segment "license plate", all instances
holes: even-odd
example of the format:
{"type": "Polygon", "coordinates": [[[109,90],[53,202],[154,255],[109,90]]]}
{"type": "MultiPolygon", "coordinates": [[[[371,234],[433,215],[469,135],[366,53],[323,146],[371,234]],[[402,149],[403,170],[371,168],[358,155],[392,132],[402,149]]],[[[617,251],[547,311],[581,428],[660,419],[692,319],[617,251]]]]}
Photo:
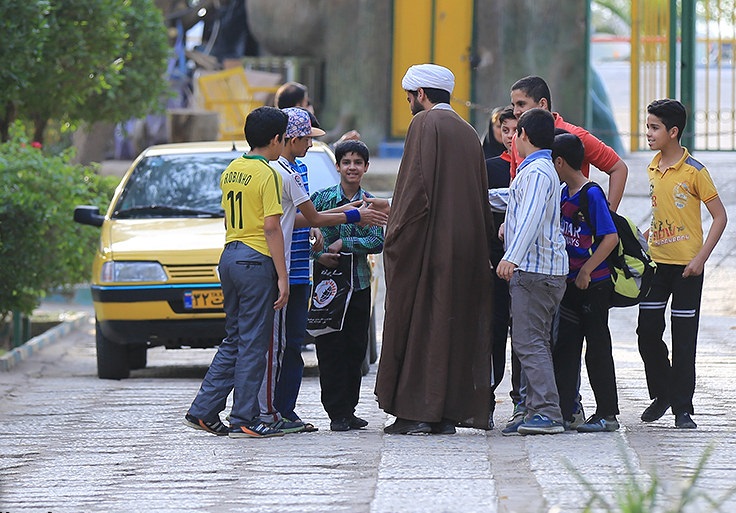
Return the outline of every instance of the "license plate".
{"type": "Polygon", "coordinates": [[[188,310],[201,309],[221,309],[223,306],[223,295],[221,290],[204,290],[200,291],[186,291],[184,294],[184,308],[188,310]]]}

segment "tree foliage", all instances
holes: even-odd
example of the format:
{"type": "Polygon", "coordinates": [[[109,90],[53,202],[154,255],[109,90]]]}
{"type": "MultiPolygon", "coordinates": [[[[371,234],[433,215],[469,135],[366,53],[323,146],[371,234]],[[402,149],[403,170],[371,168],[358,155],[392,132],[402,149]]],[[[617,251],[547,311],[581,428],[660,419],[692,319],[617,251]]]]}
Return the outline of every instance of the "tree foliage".
{"type": "Polygon", "coordinates": [[[52,119],[70,123],[104,121],[116,122],[135,117],[141,117],[156,109],[168,87],[164,76],[168,49],[166,31],[160,12],[151,0],[43,0],[32,2],[25,0],[6,0],[6,12],[14,15],[0,18],[0,31],[3,35],[3,43],[0,47],[0,57],[5,69],[0,72],[3,86],[0,90],[0,136],[7,141],[9,125],[15,117],[34,123],[34,140],[42,141],[46,124],[52,119]]]}
{"type": "Polygon", "coordinates": [[[81,203],[106,207],[119,180],[117,177],[100,177],[93,168],[70,164],[70,153],[49,157],[36,145],[15,141],[0,145],[0,284],[0,321],[12,310],[18,310],[25,314],[30,314],[46,291],[59,287],[84,282],[90,278],[93,253],[99,239],[99,229],[73,223],[72,216],[73,208],[81,203]]]}

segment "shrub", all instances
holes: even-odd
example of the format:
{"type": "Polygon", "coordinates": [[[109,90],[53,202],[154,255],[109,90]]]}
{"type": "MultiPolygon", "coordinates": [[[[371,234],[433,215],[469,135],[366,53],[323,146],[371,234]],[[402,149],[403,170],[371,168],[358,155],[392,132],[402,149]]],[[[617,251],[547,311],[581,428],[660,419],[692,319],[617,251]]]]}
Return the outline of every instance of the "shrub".
{"type": "Polygon", "coordinates": [[[45,155],[39,145],[16,141],[0,144],[0,284],[0,321],[13,309],[29,315],[48,290],[88,281],[91,271],[92,256],[99,239],[99,230],[93,227],[82,226],[73,222],[73,210],[76,205],[84,204],[97,205],[104,209],[110,198],[119,179],[115,177],[100,177],[95,168],[71,164],[69,152],[51,156],[45,155]]]}

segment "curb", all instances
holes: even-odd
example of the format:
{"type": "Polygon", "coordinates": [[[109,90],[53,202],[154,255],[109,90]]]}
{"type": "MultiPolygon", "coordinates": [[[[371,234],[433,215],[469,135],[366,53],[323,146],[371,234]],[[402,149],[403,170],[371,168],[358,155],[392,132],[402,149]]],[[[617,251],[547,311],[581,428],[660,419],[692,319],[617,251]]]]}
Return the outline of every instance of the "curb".
{"type": "Polygon", "coordinates": [[[89,314],[82,312],[69,313],[66,319],[58,325],[31,339],[22,345],[11,350],[0,358],[0,372],[8,372],[18,364],[44,348],[51,345],[72,331],[77,329],[89,319],[89,314]]]}

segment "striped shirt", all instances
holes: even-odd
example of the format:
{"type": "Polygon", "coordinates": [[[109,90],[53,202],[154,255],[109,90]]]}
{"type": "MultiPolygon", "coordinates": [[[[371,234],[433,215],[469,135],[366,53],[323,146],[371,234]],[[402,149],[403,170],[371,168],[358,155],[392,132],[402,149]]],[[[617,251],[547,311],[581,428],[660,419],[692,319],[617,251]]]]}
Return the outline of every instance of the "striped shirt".
{"type": "MultiPolygon", "coordinates": [[[[310,250],[309,239],[309,228],[295,228],[292,233],[291,252],[291,261],[289,273],[289,281],[290,285],[308,285],[310,282],[310,265],[309,254],[310,250]]],[[[309,193],[308,180],[308,170],[306,165],[296,158],[294,163],[290,162],[284,158],[279,157],[287,162],[292,169],[300,174],[305,190],[309,193]]]]}
{"type": "MultiPolygon", "coordinates": [[[[383,228],[374,226],[361,227],[355,224],[342,224],[337,226],[328,226],[320,228],[323,234],[325,249],[338,239],[342,239],[343,245],[342,252],[353,253],[353,286],[355,290],[362,290],[370,287],[372,271],[366,255],[380,253],[383,248],[384,239],[383,228]]],[[[368,197],[374,196],[360,188],[354,198],[347,198],[344,194],[341,185],[337,185],[327,188],[313,194],[311,199],[317,211],[322,211],[332,209],[348,203],[353,199],[361,199],[364,195],[368,197]]],[[[316,260],[324,252],[313,252],[311,257],[316,260]]]]}
{"type": "Polygon", "coordinates": [[[519,270],[538,274],[564,276],[568,275],[568,258],[560,223],[560,182],[551,159],[551,150],[538,150],[526,157],[519,167],[517,176],[511,183],[509,190],[509,201],[506,215],[505,232],[506,251],[503,259],[517,265],[519,270]]]}

